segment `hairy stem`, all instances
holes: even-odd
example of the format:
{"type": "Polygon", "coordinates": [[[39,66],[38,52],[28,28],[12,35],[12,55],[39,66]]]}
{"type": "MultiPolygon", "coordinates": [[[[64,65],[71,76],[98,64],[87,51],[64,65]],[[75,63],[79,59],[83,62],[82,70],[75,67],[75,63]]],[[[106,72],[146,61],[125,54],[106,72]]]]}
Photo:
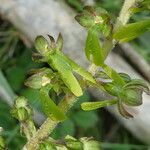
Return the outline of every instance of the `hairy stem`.
{"type": "Polygon", "coordinates": [[[131,7],[132,7],[136,4],[135,3],[139,1],[140,0],[125,0],[124,3],[124,4],[120,12],[120,14],[117,20],[116,25],[117,26],[121,24],[122,25],[128,24],[127,23],[130,18],[132,14],[130,11],[131,7]]]}
{"type": "MultiPolygon", "coordinates": [[[[123,6],[121,10],[118,18],[117,19],[116,23],[115,23],[113,32],[114,32],[121,26],[119,25],[123,25],[127,24],[132,14],[130,10],[132,6],[133,7],[139,0],[125,0],[123,6]]],[[[104,54],[104,58],[106,58],[111,50],[113,49],[116,43],[116,41],[114,41],[111,37],[110,39],[106,39],[106,41],[104,43],[103,48],[105,53],[104,54]]]]}

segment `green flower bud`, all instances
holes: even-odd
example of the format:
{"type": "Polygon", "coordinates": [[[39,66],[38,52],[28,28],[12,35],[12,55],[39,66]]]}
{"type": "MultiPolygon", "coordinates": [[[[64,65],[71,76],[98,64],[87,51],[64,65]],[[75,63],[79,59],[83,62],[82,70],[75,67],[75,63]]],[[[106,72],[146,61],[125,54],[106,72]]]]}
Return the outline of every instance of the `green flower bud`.
{"type": "Polygon", "coordinates": [[[24,121],[28,119],[29,116],[28,113],[25,108],[21,107],[23,108],[15,109],[16,108],[12,109],[11,113],[12,115],[12,116],[20,121],[24,121]]]}
{"type": "Polygon", "coordinates": [[[28,101],[25,97],[21,96],[19,97],[17,97],[15,101],[15,107],[17,108],[26,107],[28,105],[28,101]]]}
{"type": "Polygon", "coordinates": [[[142,90],[130,89],[128,90],[123,90],[120,95],[121,100],[126,104],[130,106],[138,106],[142,104],[142,90]]]}
{"type": "Polygon", "coordinates": [[[98,31],[102,31],[102,32],[106,37],[109,36],[112,30],[112,25],[111,25],[109,16],[107,12],[107,11],[100,7],[85,6],[82,13],[76,16],[75,18],[81,26],[85,27],[89,29],[95,26],[98,30],[98,31]]]}
{"type": "Polygon", "coordinates": [[[26,101],[28,101],[25,97],[21,96],[16,98],[14,106],[11,111],[12,116],[20,121],[24,121],[31,117],[32,113],[32,109],[28,106],[28,102],[26,101]]]}
{"type": "Polygon", "coordinates": [[[42,36],[37,36],[35,40],[35,47],[38,52],[43,56],[45,56],[49,50],[49,48],[48,50],[49,45],[48,41],[42,36]]]}

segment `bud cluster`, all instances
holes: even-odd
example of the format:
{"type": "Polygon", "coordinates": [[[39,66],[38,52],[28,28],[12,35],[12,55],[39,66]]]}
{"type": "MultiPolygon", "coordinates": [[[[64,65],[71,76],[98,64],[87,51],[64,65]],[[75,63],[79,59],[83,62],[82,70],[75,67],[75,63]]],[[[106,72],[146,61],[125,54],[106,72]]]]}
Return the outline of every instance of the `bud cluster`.
{"type": "Polygon", "coordinates": [[[35,125],[34,124],[32,120],[32,116],[33,112],[31,107],[28,105],[28,101],[25,97],[21,96],[22,97],[17,97],[15,101],[14,105],[11,111],[12,116],[18,120],[21,124],[21,128],[20,129],[21,133],[25,135],[28,140],[33,136],[36,131],[35,125]]]}

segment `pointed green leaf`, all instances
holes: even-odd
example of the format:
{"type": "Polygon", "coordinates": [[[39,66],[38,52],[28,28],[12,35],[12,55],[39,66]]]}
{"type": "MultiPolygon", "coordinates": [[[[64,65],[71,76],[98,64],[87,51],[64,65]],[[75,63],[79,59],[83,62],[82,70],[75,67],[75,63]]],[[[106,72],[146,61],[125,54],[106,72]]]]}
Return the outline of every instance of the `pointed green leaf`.
{"type": "Polygon", "coordinates": [[[81,104],[81,108],[86,111],[94,110],[102,107],[110,106],[116,104],[118,100],[116,99],[112,99],[114,100],[107,100],[96,102],[85,102],[81,104]]]}
{"type": "Polygon", "coordinates": [[[85,52],[88,59],[89,60],[93,63],[98,66],[101,66],[104,62],[104,60],[102,48],[100,45],[100,43],[98,33],[94,28],[92,28],[88,31],[88,35],[86,41],[85,52]]]}
{"type": "Polygon", "coordinates": [[[59,52],[60,53],[56,53],[51,57],[52,61],[53,62],[49,62],[49,65],[52,66],[53,66],[53,68],[57,70],[65,84],[71,91],[76,97],[77,95],[77,97],[82,95],[83,93],[81,88],[77,80],[73,74],[72,71],[73,71],[72,68],[69,64],[63,57],[63,55],[59,52]]]}
{"type": "Polygon", "coordinates": [[[75,96],[79,97],[79,96],[83,95],[82,89],[81,88],[77,80],[74,76],[72,72],[70,71],[65,70],[67,71],[63,72],[60,72],[62,79],[67,86],[75,96]]]}
{"type": "Polygon", "coordinates": [[[119,99],[118,105],[118,109],[120,114],[127,119],[132,118],[133,118],[133,114],[132,116],[124,107],[121,101],[119,99]]]}
{"type": "Polygon", "coordinates": [[[113,38],[119,41],[120,42],[127,42],[134,39],[135,38],[136,38],[147,31],[149,31],[150,29],[150,19],[148,19],[146,20],[140,21],[135,23],[131,23],[121,27],[114,33],[113,38]]]}
{"type": "Polygon", "coordinates": [[[60,121],[66,119],[66,117],[64,113],[64,111],[63,113],[60,109],[49,96],[49,87],[47,86],[48,87],[43,87],[40,91],[40,95],[42,107],[43,111],[47,116],[57,120],[60,121]]]}

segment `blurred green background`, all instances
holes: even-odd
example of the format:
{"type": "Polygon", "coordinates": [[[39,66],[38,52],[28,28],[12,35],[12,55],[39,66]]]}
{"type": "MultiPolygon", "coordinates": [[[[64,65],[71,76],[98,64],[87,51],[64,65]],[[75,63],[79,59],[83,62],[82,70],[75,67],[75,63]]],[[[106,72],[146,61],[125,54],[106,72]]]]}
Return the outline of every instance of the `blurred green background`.
{"type": "MultiPolygon", "coordinates": [[[[97,111],[85,112],[80,109],[80,102],[92,100],[86,91],[78,103],[74,106],[68,114],[68,120],[67,120],[56,128],[52,135],[55,139],[59,138],[63,138],[67,134],[77,137],[77,138],[85,136],[93,136],[96,140],[101,141],[102,149],[107,150],[148,150],[148,146],[143,144],[134,137],[110,114],[104,109],[101,109],[97,111]]],[[[40,110],[40,106],[38,102],[39,96],[36,90],[27,89],[24,85],[24,81],[27,77],[28,70],[32,68],[39,67],[39,64],[35,64],[31,59],[32,50],[35,48],[27,48],[20,38],[19,33],[9,22],[0,19],[0,67],[8,82],[14,92],[19,95],[25,95],[30,100],[30,104],[36,108],[40,110]]],[[[19,130],[19,125],[17,121],[11,117],[10,113],[10,109],[7,104],[6,104],[0,100],[0,126],[4,128],[3,136],[5,137],[9,150],[20,150],[24,143],[25,143],[25,139],[20,135],[19,130]]],[[[146,61],[150,63],[150,45],[148,39],[150,39],[150,34],[146,33],[139,38],[135,40],[131,43],[136,49],[143,57],[146,61]]],[[[123,0],[97,0],[96,4],[105,8],[110,12],[113,19],[117,16],[121,7],[123,0]]],[[[78,12],[82,11],[83,5],[82,1],[78,0],[66,0],[67,4],[78,12]]],[[[142,17],[146,17],[150,14],[142,13],[137,15],[133,16],[132,21],[139,20],[142,17]]]]}

